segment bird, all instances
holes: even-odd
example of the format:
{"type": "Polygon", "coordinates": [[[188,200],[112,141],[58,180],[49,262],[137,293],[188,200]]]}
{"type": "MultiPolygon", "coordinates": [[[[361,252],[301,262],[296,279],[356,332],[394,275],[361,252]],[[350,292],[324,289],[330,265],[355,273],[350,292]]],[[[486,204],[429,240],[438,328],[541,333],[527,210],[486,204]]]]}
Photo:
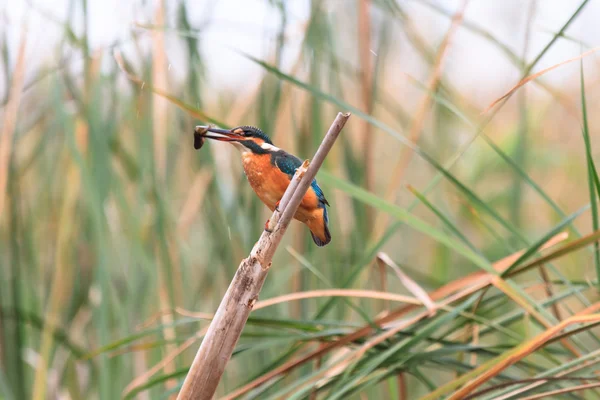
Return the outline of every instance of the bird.
{"type": "MultiPolygon", "coordinates": [[[[275,146],[267,134],[257,127],[244,125],[236,127],[230,130],[216,128],[211,126],[196,126],[194,134],[194,146],[197,150],[202,146],[204,138],[229,143],[235,146],[241,153],[243,168],[248,181],[253,190],[262,202],[272,211],[278,209],[279,203],[298,168],[302,165],[302,161],[297,157],[275,146]]],[[[327,207],[330,206],[322,190],[317,183],[316,179],[313,179],[293,218],[303,223],[309,228],[313,241],[317,246],[322,247],[331,242],[331,236],[328,225],[329,221],[327,207]]],[[[265,225],[265,230],[269,231],[269,220],[265,225]]]]}

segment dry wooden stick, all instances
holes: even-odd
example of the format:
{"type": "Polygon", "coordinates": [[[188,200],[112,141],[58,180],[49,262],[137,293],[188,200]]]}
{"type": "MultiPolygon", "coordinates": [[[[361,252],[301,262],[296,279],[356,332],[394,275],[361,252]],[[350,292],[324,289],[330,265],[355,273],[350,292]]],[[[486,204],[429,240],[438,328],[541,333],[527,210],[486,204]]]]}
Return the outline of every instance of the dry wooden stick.
{"type": "Polygon", "coordinates": [[[183,400],[194,399],[212,399],[221,377],[244,327],[248,317],[257,299],[271,264],[272,258],[290,222],[307,190],[350,115],[339,112],[310,164],[306,161],[297,171],[280,202],[279,209],[275,211],[271,219],[272,232],[264,231],[248,257],[242,261],[213,319],[191,366],[177,399],[183,400]]]}

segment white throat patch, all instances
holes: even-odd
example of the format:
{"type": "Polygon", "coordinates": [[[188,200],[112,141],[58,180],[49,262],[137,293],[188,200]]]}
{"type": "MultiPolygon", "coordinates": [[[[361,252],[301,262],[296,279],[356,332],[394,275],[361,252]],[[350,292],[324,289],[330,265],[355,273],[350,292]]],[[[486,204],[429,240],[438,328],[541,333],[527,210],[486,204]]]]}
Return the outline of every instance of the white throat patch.
{"type": "Polygon", "coordinates": [[[265,150],[274,151],[274,152],[277,151],[281,150],[277,147],[271,144],[264,142],[266,143],[261,144],[261,148],[265,150]]]}

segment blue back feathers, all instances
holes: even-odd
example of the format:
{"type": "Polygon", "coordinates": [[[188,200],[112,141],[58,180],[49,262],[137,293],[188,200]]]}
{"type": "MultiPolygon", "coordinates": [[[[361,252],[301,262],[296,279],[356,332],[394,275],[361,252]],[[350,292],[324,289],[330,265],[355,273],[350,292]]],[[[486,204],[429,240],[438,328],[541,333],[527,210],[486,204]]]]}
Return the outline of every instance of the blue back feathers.
{"type": "MultiPolygon", "coordinates": [[[[277,167],[286,174],[292,179],[295,173],[296,169],[302,165],[302,161],[296,157],[284,151],[281,150],[271,153],[271,163],[277,167]]],[[[323,192],[317,183],[316,179],[313,179],[311,186],[320,202],[325,209],[324,205],[329,205],[325,197],[323,192]]],[[[325,211],[325,217],[327,221],[327,215],[325,211]]]]}

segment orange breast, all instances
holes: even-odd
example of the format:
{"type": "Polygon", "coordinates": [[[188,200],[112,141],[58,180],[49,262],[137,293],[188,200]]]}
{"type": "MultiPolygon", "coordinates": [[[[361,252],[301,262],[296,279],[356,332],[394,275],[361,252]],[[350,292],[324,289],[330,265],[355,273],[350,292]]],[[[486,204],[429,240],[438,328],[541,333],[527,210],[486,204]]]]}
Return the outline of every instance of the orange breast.
{"type": "MultiPolygon", "coordinates": [[[[271,156],[268,154],[263,155],[247,154],[243,154],[243,167],[246,175],[251,186],[261,200],[267,207],[273,211],[277,202],[281,199],[290,182],[288,175],[282,172],[278,168],[271,164],[271,156]]],[[[314,212],[318,205],[318,200],[312,188],[309,188],[301,203],[299,208],[294,217],[302,222],[306,222],[313,218],[314,212]]]]}

